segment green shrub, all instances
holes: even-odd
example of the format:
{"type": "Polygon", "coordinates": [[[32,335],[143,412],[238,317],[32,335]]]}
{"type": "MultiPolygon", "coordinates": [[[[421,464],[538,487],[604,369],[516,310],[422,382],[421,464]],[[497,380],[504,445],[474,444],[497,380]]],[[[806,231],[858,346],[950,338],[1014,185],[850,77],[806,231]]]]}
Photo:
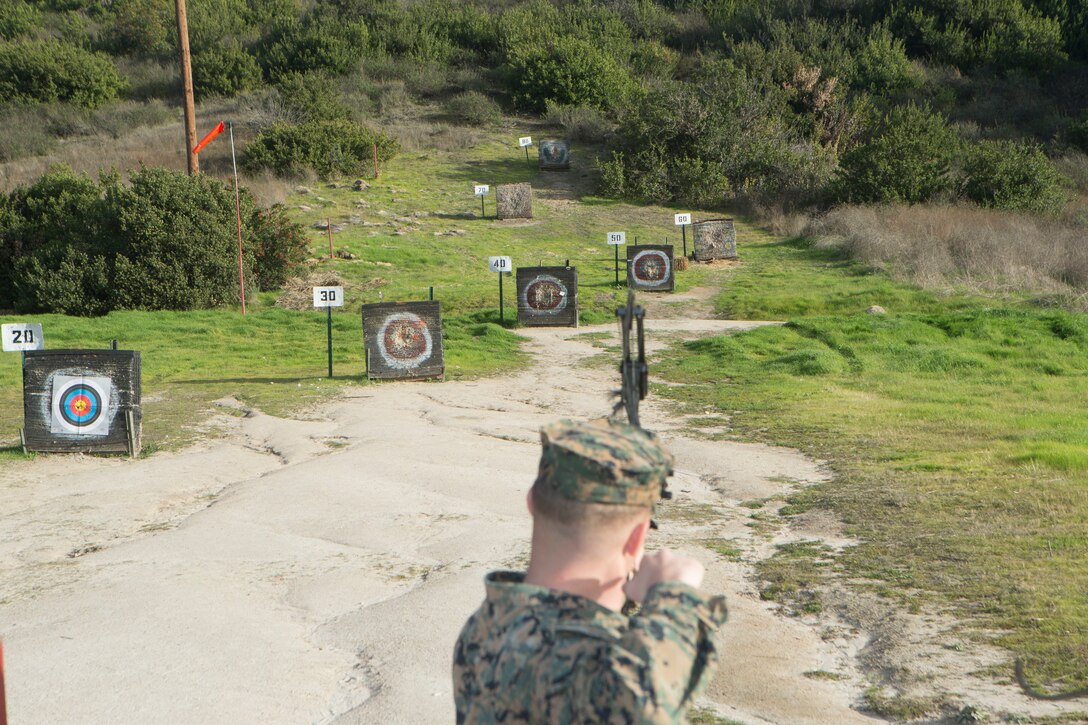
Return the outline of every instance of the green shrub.
{"type": "MultiPolygon", "coordinates": [[[[117,173],[105,174],[97,183],[64,167],[55,167],[34,184],[0,197],[0,307],[13,307],[21,311],[96,315],[120,308],[159,309],[192,309],[232,302],[238,293],[237,231],[233,190],[216,180],[162,169],[141,169],[131,174],[130,185],[123,185],[117,173]]],[[[251,195],[241,193],[246,279],[262,289],[278,286],[302,264],[308,244],[300,226],[290,221],[282,209],[256,210],[251,195]]]]}
{"type": "Polygon", "coordinates": [[[591,42],[563,36],[549,46],[536,48],[518,60],[512,69],[515,104],[526,110],[544,111],[547,101],[568,105],[588,104],[604,108],[614,107],[633,89],[630,73],[614,59],[591,42]]]}
{"type": "Polygon", "coordinates": [[[256,284],[260,290],[278,289],[289,279],[298,273],[309,253],[309,242],[300,225],[291,221],[282,205],[275,205],[267,209],[254,209],[249,218],[248,231],[248,242],[254,251],[253,270],[256,284]]]}
{"type": "Polygon", "coordinates": [[[910,104],[892,109],[885,117],[875,135],[867,142],[844,154],[841,163],[842,178],[839,193],[842,198],[855,202],[892,202],[919,203],[937,198],[952,189],[951,164],[957,152],[958,140],[946,119],[928,108],[910,104]]]}
{"type": "Polygon", "coordinates": [[[856,57],[851,81],[853,86],[875,93],[884,93],[918,87],[921,83],[921,73],[915,69],[907,55],[904,42],[894,36],[885,25],[873,29],[864,45],[856,57]]]}
{"type": "Polygon", "coordinates": [[[41,13],[37,8],[22,0],[5,0],[0,6],[0,38],[11,39],[31,32],[39,27],[41,22],[41,13]]]}
{"type": "Polygon", "coordinates": [[[561,105],[549,100],[546,105],[545,118],[550,125],[562,127],[567,137],[572,140],[596,143],[604,140],[612,126],[599,108],[589,105],[561,105]]]}
{"type": "Polygon", "coordinates": [[[348,119],[351,110],[342,102],[342,96],[334,79],[324,72],[312,72],[304,73],[290,72],[278,77],[273,92],[277,100],[281,104],[284,118],[278,119],[296,123],[342,119],[348,119]]]}
{"type": "Polygon", "coordinates": [[[56,166],[30,187],[16,189],[0,199],[0,307],[13,307],[21,311],[55,310],[74,313],[97,314],[108,308],[108,291],[102,287],[103,243],[114,244],[116,226],[110,223],[110,215],[100,187],[86,175],[77,175],[67,166],[56,166]]]}
{"type": "Polygon", "coordinates": [[[1054,18],[1045,16],[1030,3],[1019,0],[922,0],[893,6],[893,28],[914,52],[938,63],[947,63],[966,69],[986,64],[1003,71],[1015,69],[1037,72],[1052,68],[1066,59],[1061,23],[1054,18]]]}
{"type": "Polygon", "coordinates": [[[1077,121],[1072,122],[1067,126],[1065,135],[1068,141],[1082,151],[1088,154],[1088,114],[1077,121]]]}
{"type": "Polygon", "coordinates": [[[362,21],[348,20],[342,21],[334,17],[317,14],[310,14],[300,20],[281,21],[257,47],[258,58],[267,76],[273,81],[289,72],[305,73],[311,71],[327,72],[333,75],[343,75],[356,66],[367,49],[368,28],[362,21]]]}
{"type": "Polygon", "coordinates": [[[489,127],[498,125],[502,118],[502,111],[498,104],[485,94],[475,91],[467,91],[454,97],[447,102],[446,107],[447,115],[455,122],[467,125],[489,127]]]}
{"type": "Polygon", "coordinates": [[[964,195],[981,206],[1017,210],[1040,212],[1053,212],[1060,209],[1065,199],[1061,186],[1061,175],[1039,147],[1004,141],[984,140],[968,148],[964,165],[965,176],[964,195]]]}
{"type": "Polygon", "coordinates": [[[116,55],[126,55],[141,58],[165,59],[172,55],[177,42],[175,11],[169,4],[150,0],[116,0],[112,4],[110,13],[103,23],[98,35],[98,46],[116,55]]]}
{"type": "Polygon", "coordinates": [[[115,67],[108,57],[54,40],[18,40],[0,43],[0,97],[10,101],[29,103],[65,101],[87,108],[95,108],[115,98],[124,85],[115,67]]]}
{"type": "Polygon", "coordinates": [[[231,97],[259,86],[262,80],[262,71],[255,58],[236,42],[221,43],[192,54],[192,71],[195,97],[200,100],[213,95],[231,97]]]}
{"type": "Polygon", "coordinates": [[[281,175],[296,175],[310,168],[325,178],[334,175],[361,176],[372,172],[373,145],[376,144],[379,161],[387,161],[399,151],[399,142],[385,133],[372,131],[364,126],[347,120],[326,121],[315,121],[299,125],[278,123],[259,133],[244,151],[243,164],[250,169],[270,169],[281,175]]]}
{"type": "Polygon", "coordinates": [[[114,258],[114,307],[133,309],[196,309],[217,306],[233,300],[237,293],[237,236],[233,194],[219,181],[203,175],[188,176],[164,169],[147,168],[133,174],[128,187],[117,186],[108,194],[116,212],[124,250],[114,258]]]}

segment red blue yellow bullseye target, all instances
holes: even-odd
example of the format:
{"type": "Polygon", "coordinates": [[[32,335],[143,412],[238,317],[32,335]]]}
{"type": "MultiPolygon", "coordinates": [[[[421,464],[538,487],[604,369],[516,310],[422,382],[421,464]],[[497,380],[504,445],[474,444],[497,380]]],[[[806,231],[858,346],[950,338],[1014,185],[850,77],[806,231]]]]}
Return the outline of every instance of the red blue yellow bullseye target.
{"type": "Polygon", "coordinates": [[[52,412],[50,429],[52,433],[65,433],[77,435],[107,435],[109,431],[109,418],[111,383],[109,377],[93,377],[56,375],[53,380],[52,412]]]}

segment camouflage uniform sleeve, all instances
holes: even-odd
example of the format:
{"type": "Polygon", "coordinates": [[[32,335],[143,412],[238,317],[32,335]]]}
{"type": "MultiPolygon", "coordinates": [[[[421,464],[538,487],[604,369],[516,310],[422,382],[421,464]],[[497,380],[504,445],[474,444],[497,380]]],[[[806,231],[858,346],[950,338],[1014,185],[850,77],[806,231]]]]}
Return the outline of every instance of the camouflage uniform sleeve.
{"type": "Polygon", "coordinates": [[[611,649],[606,670],[589,697],[593,704],[608,702],[608,712],[596,712],[602,721],[658,723],[678,723],[695,697],[705,688],[717,662],[715,631],[725,620],[727,614],[723,597],[708,597],[692,587],[678,583],[663,583],[654,586],[642,604],[641,611],[630,620],[630,628],[611,649]]]}

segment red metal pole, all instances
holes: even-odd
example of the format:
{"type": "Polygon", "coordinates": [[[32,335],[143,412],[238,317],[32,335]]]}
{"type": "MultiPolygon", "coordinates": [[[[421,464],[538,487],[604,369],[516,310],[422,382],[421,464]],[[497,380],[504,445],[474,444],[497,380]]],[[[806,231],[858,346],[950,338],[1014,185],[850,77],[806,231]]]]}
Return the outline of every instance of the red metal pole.
{"type": "Polygon", "coordinates": [[[233,134],[233,122],[229,123],[232,154],[232,160],[234,172],[234,185],[236,200],[236,211],[238,243],[238,258],[240,289],[241,310],[243,315],[246,314],[246,307],[244,273],[243,257],[242,228],[240,212],[240,198],[235,149],[233,134]]]}
{"type": "Polygon", "coordinates": [[[2,642],[0,642],[0,725],[7,725],[6,704],[3,661],[3,649],[2,642]]]}

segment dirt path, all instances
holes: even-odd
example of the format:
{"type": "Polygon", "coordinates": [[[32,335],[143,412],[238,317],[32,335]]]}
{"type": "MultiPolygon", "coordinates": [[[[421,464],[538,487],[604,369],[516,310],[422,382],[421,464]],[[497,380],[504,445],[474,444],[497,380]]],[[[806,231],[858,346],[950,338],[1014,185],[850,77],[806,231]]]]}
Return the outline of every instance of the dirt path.
{"type": "MultiPolygon", "coordinates": [[[[609,328],[527,330],[536,365],[516,377],[453,383],[386,384],[357,389],[327,408],[323,422],[282,421],[253,411],[232,421],[233,434],[197,449],[133,462],[64,455],[11,466],[0,473],[0,627],[8,658],[9,706],[16,722],[450,722],[453,713],[448,659],[458,629],[482,598],[481,577],[488,569],[523,565],[529,531],[523,496],[535,472],[539,426],[560,416],[591,417],[606,411],[613,367],[585,363],[600,352],[584,334],[609,328]]],[[[854,666],[845,651],[825,643],[813,627],[779,616],[759,598],[749,567],[769,549],[749,528],[742,501],[783,496],[791,486],[821,478],[820,468],[790,450],[687,438],[684,423],[651,401],[643,423],[661,432],[678,457],[677,500],[658,541],[694,553],[709,565],[708,588],[728,594],[732,618],[724,633],[725,658],[705,705],[747,723],[861,723],[854,666]],[[745,552],[739,561],[725,561],[697,542],[705,538],[730,538],[745,552]],[[842,681],[805,678],[812,671],[840,672],[842,681]]],[[[665,338],[740,329],[755,323],[660,319],[652,328],[658,344],[665,338]]]]}

